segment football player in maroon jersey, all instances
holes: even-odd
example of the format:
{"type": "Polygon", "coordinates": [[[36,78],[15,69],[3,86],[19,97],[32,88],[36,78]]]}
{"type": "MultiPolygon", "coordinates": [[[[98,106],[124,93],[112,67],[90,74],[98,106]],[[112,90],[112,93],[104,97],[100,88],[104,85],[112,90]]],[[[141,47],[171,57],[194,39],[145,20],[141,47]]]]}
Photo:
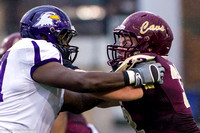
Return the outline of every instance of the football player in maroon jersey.
{"type": "MultiPolygon", "coordinates": [[[[124,65],[124,61],[128,63],[130,59],[136,60],[142,59],[144,60],[150,57],[154,58],[155,61],[161,64],[165,69],[164,78],[163,84],[143,85],[135,95],[135,100],[131,101],[124,101],[120,102],[125,117],[128,123],[134,128],[136,132],[141,133],[145,132],[150,133],[199,133],[200,131],[192,115],[191,109],[185,93],[181,77],[174,64],[168,60],[168,53],[170,50],[173,39],[173,34],[171,29],[164,19],[150,12],[140,11],[130,15],[123,21],[121,25],[114,29],[114,37],[115,43],[107,46],[107,50],[109,62],[113,69],[112,71],[119,71],[124,70],[128,67],[121,67],[124,65]]],[[[115,91],[110,93],[101,93],[95,95],[105,99],[114,99],[118,100],[122,93],[116,93],[119,91],[115,91]]],[[[136,63],[135,66],[141,65],[136,63]]]]}

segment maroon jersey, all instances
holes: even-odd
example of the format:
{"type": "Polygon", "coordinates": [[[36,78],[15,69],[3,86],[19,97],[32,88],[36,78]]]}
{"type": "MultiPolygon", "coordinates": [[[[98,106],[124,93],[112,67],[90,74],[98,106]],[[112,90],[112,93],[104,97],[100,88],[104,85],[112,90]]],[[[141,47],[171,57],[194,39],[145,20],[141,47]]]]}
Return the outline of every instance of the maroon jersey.
{"type": "Polygon", "coordinates": [[[68,112],[67,128],[66,133],[92,133],[91,129],[87,126],[87,122],[83,116],[82,114],[75,114],[68,112]]]}
{"type": "Polygon", "coordinates": [[[165,69],[164,78],[164,82],[162,85],[158,84],[154,84],[154,88],[146,89],[143,87],[144,94],[142,98],[134,101],[126,102],[122,102],[122,109],[125,117],[134,129],[140,133],[144,132],[149,133],[200,133],[200,131],[192,115],[191,109],[184,90],[181,77],[173,64],[168,60],[160,56],[153,54],[148,54],[146,55],[156,56],[155,60],[162,65],[165,69]]]}

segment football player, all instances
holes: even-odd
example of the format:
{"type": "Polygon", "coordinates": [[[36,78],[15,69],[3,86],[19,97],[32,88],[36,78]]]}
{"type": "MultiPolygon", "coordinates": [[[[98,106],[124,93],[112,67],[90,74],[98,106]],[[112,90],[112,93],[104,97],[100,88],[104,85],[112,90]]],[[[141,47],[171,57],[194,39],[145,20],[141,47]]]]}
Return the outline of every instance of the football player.
{"type": "MultiPolygon", "coordinates": [[[[68,112],[60,112],[58,117],[56,119],[52,127],[51,132],[52,133],[66,133],[64,132],[71,133],[77,133],[81,132],[88,133],[98,132],[94,126],[91,125],[93,124],[88,123],[82,114],[75,114],[68,112]],[[92,126],[87,126],[90,125],[92,126]],[[92,127],[94,128],[89,128],[92,127]],[[66,128],[67,126],[67,130],[66,128]]],[[[0,56],[2,57],[4,53],[18,41],[21,39],[20,33],[18,32],[16,32],[9,35],[3,39],[0,49],[0,56]]],[[[78,67],[72,65],[68,56],[68,61],[65,61],[65,66],[68,67],[72,69],[78,69],[78,67]]],[[[70,55],[69,54],[68,51],[66,54],[70,55]]]]}
{"type": "MultiPolygon", "coordinates": [[[[139,11],[130,15],[123,21],[121,25],[114,29],[114,37],[115,43],[107,46],[107,51],[108,55],[109,63],[112,66],[113,72],[126,70],[131,65],[139,66],[142,64],[137,64],[137,60],[146,60],[151,57],[157,62],[164,66],[165,70],[163,84],[143,85],[135,95],[135,100],[131,101],[124,101],[120,102],[125,118],[129,124],[133,127],[136,132],[141,133],[190,133],[199,133],[200,131],[192,115],[191,109],[185,93],[181,77],[174,64],[168,60],[168,53],[170,50],[173,39],[173,34],[171,29],[169,25],[162,18],[155,14],[150,12],[143,11],[139,11]],[[128,61],[135,60],[136,64],[128,64],[128,61]]],[[[117,90],[110,93],[100,93],[96,95],[102,98],[113,99],[118,100],[122,98],[122,94],[118,93],[122,90],[117,90]]]]}
{"type": "MultiPolygon", "coordinates": [[[[1,59],[0,76],[0,131],[4,133],[25,133],[29,132],[36,133],[45,133],[49,132],[54,121],[62,105],[63,105],[63,110],[72,108],[64,105],[68,105],[68,97],[70,100],[72,94],[76,92],[86,93],[99,92],[123,89],[124,86],[137,87],[151,83],[162,83],[162,80],[164,69],[159,63],[151,63],[120,72],[107,73],[105,72],[78,72],[65,67],[61,64],[65,63],[62,58],[61,51],[65,48],[69,49],[70,55],[73,53],[75,54],[74,58],[70,56],[72,62],[74,61],[78,48],[69,46],[69,41],[77,34],[67,15],[60,9],[56,7],[48,5],[42,6],[36,7],[28,11],[22,18],[20,22],[20,33],[22,38],[5,53],[1,59]],[[70,92],[64,91],[66,90],[72,91],[70,92]]],[[[87,104],[87,108],[91,108],[95,104],[99,102],[98,100],[92,100],[89,96],[87,102],[87,96],[83,98],[87,104]]],[[[75,104],[83,99],[71,99],[76,100],[75,104]]],[[[81,110],[73,110],[75,113],[81,110]]],[[[75,108],[84,108],[83,106],[75,108]]]]}

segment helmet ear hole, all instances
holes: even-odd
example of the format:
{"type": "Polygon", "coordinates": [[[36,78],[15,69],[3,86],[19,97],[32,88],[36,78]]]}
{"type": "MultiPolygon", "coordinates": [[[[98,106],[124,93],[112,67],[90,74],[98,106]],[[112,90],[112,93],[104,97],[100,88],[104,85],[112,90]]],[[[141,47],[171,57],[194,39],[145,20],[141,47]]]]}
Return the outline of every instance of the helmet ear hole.
{"type": "Polygon", "coordinates": [[[45,34],[41,33],[40,34],[41,38],[45,40],[48,40],[48,38],[45,34]]]}
{"type": "Polygon", "coordinates": [[[150,40],[150,37],[149,36],[145,36],[144,39],[145,43],[146,42],[150,40]]]}

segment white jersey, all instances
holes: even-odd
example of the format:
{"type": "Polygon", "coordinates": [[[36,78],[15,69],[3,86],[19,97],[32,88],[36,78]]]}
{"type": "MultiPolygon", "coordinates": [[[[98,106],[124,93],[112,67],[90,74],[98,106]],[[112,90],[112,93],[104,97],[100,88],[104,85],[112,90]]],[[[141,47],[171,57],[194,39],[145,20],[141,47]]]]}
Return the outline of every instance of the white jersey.
{"type": "Polygon", "coordinates": [[[8,51],[3,57],[1,61],[0,74],[0,133],[48,133],[62,105],[63,101],[64,90],[52,87],[42,84],[40,84],[33,80],[32,75],[34,71],[40,66],[46,63],[54,61],[61,62],[62,61],[61,56],[58,50],[54,47],[52,43],[49,43],[44,40],[36,40],[25,38],[20,40],[10,49],[8,51]]]}

